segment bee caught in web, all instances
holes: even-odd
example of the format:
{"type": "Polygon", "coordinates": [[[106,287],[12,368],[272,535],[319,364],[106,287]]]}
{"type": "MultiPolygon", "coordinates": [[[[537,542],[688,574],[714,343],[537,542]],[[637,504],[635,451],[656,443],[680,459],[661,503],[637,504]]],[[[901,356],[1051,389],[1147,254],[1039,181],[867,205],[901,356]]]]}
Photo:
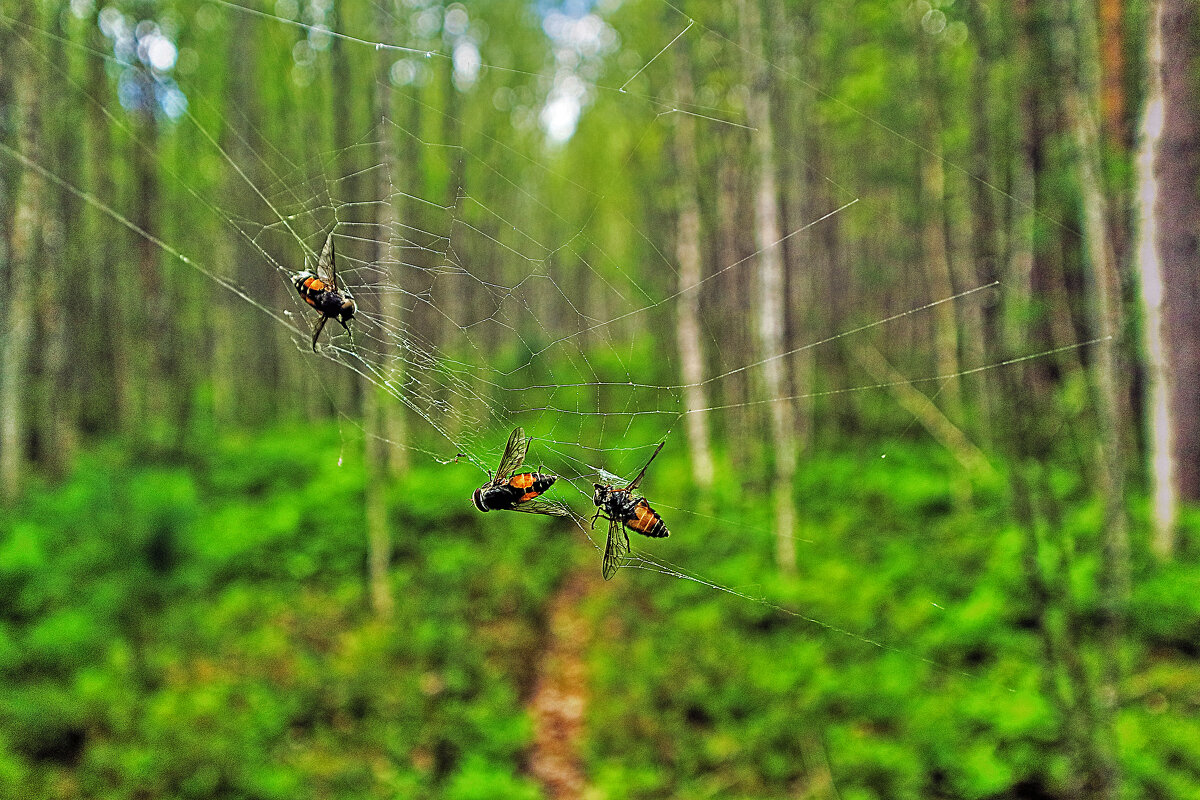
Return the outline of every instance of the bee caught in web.
{"type": "Polygon", "coordinates": [[[529,441],[519,426],[510,435],[496,472],[492,479],[474,491],[472,499],[476,508],[482,512],[494,510],[508,510],[557,516],[568,516],[571,512],[564,504],[537,498],[554,484],[558,476],[544,474],[539,471],[516,473],[527,453],[529,441]]]}
{"type": "Polygon", "coordinates": [[[291,279],[300,295],[308,304],[321,313],[321,317],[315,322],[312,337],[312,349],[316,352],[318,338],[328,320],[335,319],[353,339],[352,334],[347,324],[354,316],[357,309],[356,305],[349,292],[339,288],[337,277],[333,234],[330,232],[317,263],[316,274],[306,269],[292,276],[291,279]]]}
{"type": "Polygon", "coordinates": [[[625,488],[617,489],[610,485],[595,483],[594,502],[598,509],[592,520],[593,529],[598,518],[602,516],[609,520],[609,529],[602,564],[602,572],[605,580],[612,579],[630,549],[630,542],[625,528],[653,538],[666,538],[670,533],[661,517],[651,508],[645,498],[634,493],[644,476],[648,467],[666,443],[662,441],[633,481],[625,488]]]}

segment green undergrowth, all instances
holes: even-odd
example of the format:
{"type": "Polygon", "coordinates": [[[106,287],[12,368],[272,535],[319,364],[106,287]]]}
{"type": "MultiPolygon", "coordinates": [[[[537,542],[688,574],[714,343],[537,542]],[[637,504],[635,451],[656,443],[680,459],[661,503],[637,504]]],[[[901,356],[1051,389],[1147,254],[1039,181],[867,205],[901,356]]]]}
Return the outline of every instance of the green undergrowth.
{"type": "MultiPolygon", "coordinates": [[[[112,444],[91,450],[62,485],[34,487],[0,528],[0,798],[538,798],[544,795],[526,769],[534,723],[525,710],[545,636],[547,604],[568,573],[582,569],[590,587],[578,612],[587,634],[586,732],[579,751],[593,798],[1029,798],[1065,796],[1072,779],[1058,705],[1051,699],[1026,571],[1026,535],[1012,520],[1003,480],[971,481],[936,448],[897,443],[807,457],[796,478],[796,576],[780,576],[767,491],[725,464],[713,492],[693,489],[682,447],[665,449],[642,486],[673,532],[668,540],[633,539],[661,567],[622,569],[610,583],[599,580],[599,557],[568,522],[518,514],[478,514],[468,500],[483,475],[471,465],[424,463],[385,488],[393,546],[390,621],[370,610],[360,442],[335,430],[298,428],[252,436],[225,434],[185,456],[164,457],[112,444]]],[[[1120,733],[1128,797],[1199,797],[1200,567],[1190,549],[1165,568],[1136,547],[1120,733]]],[[[1058,542],[1075,543],[1067,574],[1085,669],[1099,668],[1097,561],[1101,509],[1077,479],[1067,472],[1047,476],[1061,510],[1058,529],[1043,529],[1039,568],[1052,575],[1058,542]]],[[[554,491],[583,512],[587,502],[565,484],[554,491]]],[[[1058,603],[1048,624],[1067,624],[1058,603]]]]}
{"type": "Polygon", "coordinates": [[[32,491],[15,514],[0,524],[0,797],[213,798],[383,797],[533,798],[538,791],[519,769],[532,730],[522,707],[541,633],[543,608],[574,545],[562,522],[524,515],[478,515],[468,499],[480,476],[467,465],[424,468],[386,488],[395,553],[390,577],[395,606],[391,621],[382,622],[370,611],[366,581],[367,538],[363,522],[361,445],[305,429],[217,441],[201,456],[152,462],[114,447],[91,453],[62,487],[32,491]]]}
{"type": "MultiPolygon", "coordinates": [[[[622,571],[609,592],[591,596],[587,613],[596,631],[589,657],[595,698],[588,711],[588,759],[601,798],[746,798],[839,797],[845,800],[1068,797],[1074,780],[1067,739],[1096,735],[1063,719],[1048,690],[1065,691],[1063,662],[1048,670],[1024,559],[1027,535],[1013,520],[1002,481],[965,482],[960,467],[941,451],[897,444],[812,457],[802,465],[795,492],[799,515],[796,576],[779,576],[768,500],[742,497],[727,482],[664,513],[676,534],[662,543],[635,542],[697,579],[668,578],[653,571],[622,571]]],[[[1129,671],[1117,724],[1128,798],[1200,798],[1200,694],[1200,563],[1188,547],[1174,564],[1163,568],[1135,545],[1129,636],[1122,656],[1129,671]]],[[[1040,527],[1039,568],[1049,577],[1063,542],[1074,543],[1066,578],[1075,608],[1070,622],[1056,599],[1045,619],[1061,636],[1072,625],[1080,659],[1093,679],[1101,668],[1098,558],[1102,508],[1074,475],[1051,471],[1047,478],[1062,517],[1057,528],[1040,527]]],[[[680,460],[653,476],[660,486],[681,485],[685,464],[680,460]]],[[[1139,523],[1134,543],[1146,537],[1139,523]]],[[[1200,530],[1192,517],[1184,530],[1200,530]]]]}

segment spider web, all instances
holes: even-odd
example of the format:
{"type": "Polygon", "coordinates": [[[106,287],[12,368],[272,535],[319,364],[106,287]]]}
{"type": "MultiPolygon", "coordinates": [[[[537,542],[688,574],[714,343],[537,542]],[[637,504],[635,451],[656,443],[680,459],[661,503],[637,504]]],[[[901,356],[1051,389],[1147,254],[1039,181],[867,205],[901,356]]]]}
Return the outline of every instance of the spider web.
{"type": "MultiPolygon", "coordinates": [[[[546,45],[559,61],[556,71],[530,70],[488,61],[480,41],[461,56],[470,26],[446,47],[376,41],[303,20],[299,6],[289,15],[218,0],[213,6],[231,27],[250,17],[318,50],[338,38],[341,46],[368,49],[392,65],[385,72],[416,116],[374,118],[343,146],[298,157],[268,135],[241,125],[236,112],[210,112],[206,97],[194,94],[176,123],[197,133],[208,155],[226,165],[249,200],[234,204],[223,191],[188,185],[164,167],[196,203],[217,217],[251,258],[236,273],[141,229],[124,214],[57,176],[51,167],[3,145],[7,156],[69,190],[271,319],[294,342],[296,359],[314,359],[309,342],[314,314],[291,289],[290,275],[313,262],[328,234],[337,244],[339,282],[359,303],[351,338],[331,324],[323,332],[318,356],[360,376],[422,422],[410,440],[387,442],[443,464],[461,454],[486,477],[495,467],[508,432],[519,424],[534,438],[531,459],[559,476],[563,494],[576,508],[591,508],[592,482],[632,476],[660,441],[683,447],[676,429],[687,414],[750,409],[774,402],[881,392],[895,383],[874,381],[791,388],[784,397],[763,397],[754,375],[768,361],[824,349],[848,336],[876,338],[900,327],[908,340],[918,339],[933,309],[987,301],[997,285],[989,281],[949,296],[927,296],[865,319],[843,314],[836,327],[784,352],[760,358],[731,332],[751,329],[751,314],[705,318],[708,405],[688,410],[675,347],[673,303],[691,292],[708,302],[751,280],[760,251],[743,244],[733,257],[713,260],[698,283],[683,286],[663,240],[611,196],[604,183],[634,176],[647,141],[667,136],[673,116],[687,114],[715,130],[748,128],[741,109],[716,97],[688,105],[644,85],[682,40],[713,61],[736,63],[746,55],[740,46],[676,9],[681,29],[623,68],[619,83],[598,72],[612,49],[579,47],[565,76],[562,63],[569,36],[546,45]],[[624,145],[624,157],[601,156],[602,173],[586,176],[559,170],[554,149],[529,144],[543,135],[535,113],[565,95],[586,115],[575,135],[593,137],[605,114],[620,112],[641,120],[639,138],[624,145]],[[432,78],[437,62],[450,62],[466,104],[456,113],[433,107],[405,89],[432,78]],[[438,185],[417,178],[412,163],[435,167],[438,185]],[[496,113],[479,113],[489,94],[496,113]],[[222,138],[209,119],[234,131],[222,138]],[[521,165],[511,173],[496,163],[521,165]]],[[[627,565],[684,579],[761,604],[861,643],[926,658],[708,578],[636,546],[627,565]]],[[[805,237],[846,217],[850,227],[870,224],[853,216],[860,198],[832,176],[816,173],[827,188],[826,203],[771,245],[805,248],[805,237]]],[[[1092,343],[1083,342],[940,375],[929,349],[907,359],[904,383],[940,386],[948,381],[1092,343]]],[[[686,518],[716,518],[731,529],[742,527],[736,520],[672,504],[669,489],[655,486],[652,472],[643,487],[656,507],[670,510],[672,529],[686,537],[686,518]]],[[[49,32],[15,27],[16,35],[35,48],[39,38],[80,47],[49,32]]],[[[601,13],[586,16],[601,41],[612,30],[601,13]]],[[[574,520],[599,552],[604,542],[579,516],[574,520]]],[[[83,56],[121,65],[114,55],[83,47],[83,56]]],[[[412,14],[452,13],[457,7],[413,6],[412,14]]],[[[108,118],[137,141],[138,133],[107,107],[108,118]]],[[[99,102],[61,72],[63,82],[95,104],[99,102]]],[[[375,78],[355,81],[362,91],[379,91],[375,78]]],[[[746,163],[744,151],[727,155],[746,163]]]]}

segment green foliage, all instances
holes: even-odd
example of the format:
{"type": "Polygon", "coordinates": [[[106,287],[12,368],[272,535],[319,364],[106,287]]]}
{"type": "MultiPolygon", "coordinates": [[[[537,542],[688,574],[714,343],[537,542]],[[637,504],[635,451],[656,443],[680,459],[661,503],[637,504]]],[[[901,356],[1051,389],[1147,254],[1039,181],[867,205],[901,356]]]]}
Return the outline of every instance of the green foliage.
{"type": "MultiPolygon", "coordinates": [[[[300,386],[350,396],[351,372],[309,374],[275,319],[298,302],[281,276],[302,262],[301,242],[341,222],[352,263],[367,266],[383,236],[363,215],[383,200],[368,183],[387,140],[399,151],[386,179],[406,244],[395,282],[412,300],[410,316],[357,340],[431,346],[408,396],[473,403],[450,382],[483,379],[478,403],[498,412],[516,388],[523,408],[588,410],[570,437],[583,444],[593,423],[646,444],[683,401],[631,385],[680,383],[672,339],[679,160],[674,122],[698,114],[706,367],[731,379],[708,381],[716,442],[727,442],[718,489],[702,496],[689,483],[681,448],[668,450],[644,485],[676,535],[644,547],[698,580],[631,568],[589,594],[587,775],[597,794],[613,797],[1006,797],[1070,794],[1069,738],[1093,735],[1060,718],[1064,685],[1036,630],[1051,630],[1091,681],[1099,671],[1101,505],[1069,450],[1091,451],[1095,425],[1087,371],[1056,366],[1054,409],[1027,410],[1030,446],[1045,455],[1040,500],[1058,511],[1030,532],[1014,520],[1004,482],[971,483],[943,453],[879,434],[913,427],[870,393],[833,345],[813,351],[817,369],[791,375],[796,394],[813,393],[816,444],[797,474],[799,576],[787,580],[776,570],[767,488],[774,443],[758,439],[754,330],[754,155],[745,126],[748,66],[736,4],[692,3],[684,11],[644,0],[589,4],[617,30],[615,48],[589,65],[547,46],[543,4],[495,0],[469,5],[484,68],[471,88],[453,87],[452,37],[419,23],[441,3],[261,3],[267,16],[233,3],[110,4],[157,20],[179,46],[177,74],[191,101],[189,119],[152,126],[117,102],[119,63],[92,18],[105,3],[40,4],[31,24],[2,30],[13,63],[36,63],[43,111],[32,159],[97,199],[89,206],[68,191],[38,198],[36,352],[22,378],[38,458],[56,457],[54,436],[75,411],[58,397],[80,391],[77,431],[138,431],[138,450],[118,443],[89,452],[61,486],[35,488],[0,525],[0,797],[362,797],[535,798],[540,792],[522,768],[534,724],[526,713],[548,601],[582,550],[594,581],[597,561],[568,524],[516,515],[474,513],[466,499],[481,477],[467,465],[422,466],[387,488],[395,617],[384,623],[368,612],[361,447],[353,425],[320,425],[244,435],[225,430],[301,414],[300,386]],[[537,122],[553,77],[573,66],[590,84],[572,141],[548,152],[537,122]],[[166,445],[208,426],[209,439],[196,454],[168,459],[144,442],[166,445]],[[403,63],[421,67],[381,112],[375,87],[403,63]],[[468,333],[491,308],[508,327],[497,337],[468,333]],[[284,18],[327,13],[337,39],[284,18]],[[691,110],[674,108],[681,68],[697,88],[691,110]],[[1049,610],[1039,618],[1031,577],[1046,577],[1049,610]],[[462,268],[473,278],[462,296],[443,284],[462,268]],[[262,308],[222,293],[211,271],[262,308]]],[[[1050,5],[861,0],[852,7],[778,0],[764,21],[790,276],[811,278],[811,308],[788,308],[788,352],[931,301],[928,245],[941,236],[961,291],[1007,263],[1033,269],[1004,285],[1042,291],[996,312],[1029,333],[1029,349],[1085,338],[1080,175],[1050,5]],[[853,197],[861,206],[815,224],[853,197]],[[987,217],[971,191],[990,188],[987,217]]],[[[1138,553],[1118,733],[1131,796],[1184,797],[1200,794],[1196,700],[1199,572],[1194,553],[1164,568],[1138,553]]],[[[874,331],[905,376],[936,375],[929,313],[874,331]]],[[[1117,146],[1103,165],[1107,183],[1127,184],[1132,161],[1117,146]]],[[[987,333],[960,316],[964,370],[987,333]]],[[[639,453],[622,451],[606,465],[629,475],[639,453]]],[[[1129,3],[1130,32],[1145,21],[1146,2],[1129,3]]],[[[27,191],[8,159],[4,185],[27,191]]],[[[14,136],[22,120],[6,105],[5,131],[14,136]]],[[[19,78],[6,77],[3,96],[21,95],[19,78]]]]}
{"type": "MultiPolygon", "coordinates": [[[[481,476],[466,464],[419,468],[386,490],[393,541],[394,619],[377,621],[367,607],[360,442],[334,430],[301,428],[213,439],[190,463],[169,463],[109,445],[88,455],[62,487],[35,489],[0,527],[0,797],[237,798],[359,797],[538,798],[541,790],[523,769],[535,724],[525,708],[543,643],[547,603],[569,570],[583,569],[591,588],[578,612],[590,633],[585,658],[588,697],[584,768],[597,797],[792,797],[831,781],[842,797],[881,798],[1060,796],[1070,780],[1056,704],[1045,692],[1045,663],[1030,617],[1020,531],[1008,517],[1004,493],[982,484],[968,505],[953,484],[958,467],[941,452],[897,441],[860,452],[810,456],[797,479],[799,576],[791,581],[776,573],[768,504],[727,480],[705,497],[690,488],[683,454],[666,450],[645,485],[675,532],[668,540],[634,544],[720,586],[627,568],[611,583],[599,582],[595,553],[563,522],[512,514],[477,515],[467,499],[481,476]]],[[[1185,798],[1200,788],[1200,731],[1192,721],[1199,566],[1185,558],[1166,568],[1141,558],[1131,606],[1129,699],[1118,718],[1124,767],[1134,796],[1185,798]]],[[[1061,533],[1088,544],[1099,526],[1095,503],[1069,501],[1061,533]]],[[[1095,625],[1094,564],[1082,558],[1072,576],[1080,624],[1095,625]]],[[[1087,671],[1096,673],[1095,653],[1081,652],[1087,671]]],[[[1079,486],[1060,480],[1055,491],[1070,496],[1079,486]]]]}
{"type": "MultiPolygon", "coordinates": [[[[812,456],[798,481],[797,502],[803,514],[797,581],[771,578],[773,546],[764,510],[750,498],[717,497],[720,522],[674,512],[669,521],[685,534],[645,548],[748,596],[766,598],[786,611],[713,590],[701,584],[626,570],[612,592],[593,598],[589,613],[599,634],[589,655],[597,702],[589,707],[589,757],[601,796],[631,798],[711,796],[757,798],[805,796],[797,787],[817,787],[827,774],[842,797],[883,798],[1063,796],[1071,778],[1061,745],[1059,709],[1045,693],[1046,665],[1030,615],[1021,532],[1011,526],[1003,494],[983,486],[968,506],[953,496],[954,465],[942,454],[897,443],[885,446],[886,460],[873,453],[812,456]]],[[[1191,734],[1182,687],[1195,681],[1195,603],[1184,596],[1196,586],[1197,564],[1185,562],[1160,571],[1149,565],[1132,604],[1139,640],[1157,647],[1152,657],[1135,659],[1131,685],[1154,685],[1156,694],[1121,713],[1121,749],[1133,796],[1189,797],[1195,781],[1196,747],[1183,744],[1191,734]],[[1183,725],[1155,744],[1148,738],[1169,726],[1169,718],[1183,725]]],[[[1064,524],[1081,540],[1094,539],[1099,528],[1094,503],[1071,504],[1064,524]]],[[[1082,558],[1076,591],[1082,624],[1094,622],[1094,563],[1082,558]]],[[[1097,652],[1078,653],[1093,677],[1099,667],[1097,652]]]]}
{"type": "Polygon", "coordinates": [[[214,441],[207,456],[194,465],[136,464],[113,448],[84,460],[63,488],[31,493],[17,518],[0,523],[0,583],[5,601],[0,630],[0,795],[30,797],[482,797],[483,786],[497,786],[491,797],[530,798],[537,792],[514,770],[531,734],[519,700],[530,679],[526,654],[537,642],[540,610],[554,583],[570,540],[540,517],[496,514],[483,529],[468,499],[479,477],[464,466],[417,474],[389,489],[397,562],[392,574],[397,609],[390,625],[375,621],[364,605],[365,536],[361,516],[361,444],[292,429],[265,436],[214,441]]]}

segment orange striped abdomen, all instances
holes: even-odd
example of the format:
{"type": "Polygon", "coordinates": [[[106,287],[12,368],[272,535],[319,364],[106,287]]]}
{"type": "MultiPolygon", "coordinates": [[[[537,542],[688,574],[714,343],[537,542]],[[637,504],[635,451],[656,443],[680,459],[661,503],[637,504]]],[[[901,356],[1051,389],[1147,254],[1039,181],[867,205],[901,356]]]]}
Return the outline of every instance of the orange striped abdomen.
{"type": "Polygon", "coordinates": [[[557,479],[557,476],[545,475],[534,472],[529,473],[522,473],[511,476],[507,484],[515,490],[524,490],[515,502],[525,502],[538,496],[550,488],[557,479]]]}
{"type": "Polygon", "coordinates": [[[669,535],[669,531],[661,517],[652,509],[644,498],[640,498],[633,509],[633,517],[624,521],[627,527],[637,532],[650,537],[661,538],[669,535]]]}
{"type": "Polygon", "coordinates": [[[314,277],[308,277],[303,283],[300,289],[300,294],[307,303],[313,307],[317,307],[316,298],[328,288],[325,283],[318,278],[314,277]]]}

